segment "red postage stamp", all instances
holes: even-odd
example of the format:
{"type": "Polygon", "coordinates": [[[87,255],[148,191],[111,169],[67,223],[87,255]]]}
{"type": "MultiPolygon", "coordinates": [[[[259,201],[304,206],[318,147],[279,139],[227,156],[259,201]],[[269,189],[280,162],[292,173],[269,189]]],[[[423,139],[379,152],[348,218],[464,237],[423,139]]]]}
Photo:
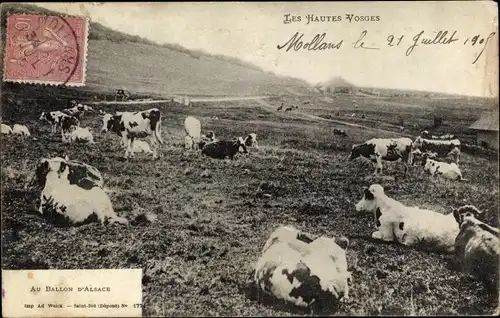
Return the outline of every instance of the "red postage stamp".
{"type": "Polygon", "coordinates": [[[86,17],[68,17],[16,14],[12,14],[7,17],[6,38],[6,45],[4,59],[3,80],[9,82],[44,84],[54,85],[81,86],[85,85],[85,76],[88,30],[88,21],[86,17]]]}

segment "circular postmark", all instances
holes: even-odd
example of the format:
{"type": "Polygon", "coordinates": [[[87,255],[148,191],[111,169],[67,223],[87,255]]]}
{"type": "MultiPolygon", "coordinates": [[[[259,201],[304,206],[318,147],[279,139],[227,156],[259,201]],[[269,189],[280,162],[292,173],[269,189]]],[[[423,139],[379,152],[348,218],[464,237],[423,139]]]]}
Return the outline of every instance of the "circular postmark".
{"type": "Polygon", "coordinates": [[[46,81],[50,83],[58,82],[58,84],[65,85],[76,75],[82,78],[81,65],[81,46],[80,42],[84,40],[74,29],[82,30],[84,26],[81,18],[53,16],[27,15],[14,15],[9,17],[9,24],[7,29],[9,44],[6,53],[5,69],[10,79],[19,80],[33,80],[41,82],[46,81]]]}

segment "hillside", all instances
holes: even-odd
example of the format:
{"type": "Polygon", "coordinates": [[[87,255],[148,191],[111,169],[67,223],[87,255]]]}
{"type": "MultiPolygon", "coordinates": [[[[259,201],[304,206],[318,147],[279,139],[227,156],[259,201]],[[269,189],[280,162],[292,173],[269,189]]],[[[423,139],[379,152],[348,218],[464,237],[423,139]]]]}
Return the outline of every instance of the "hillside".
{"type": "MultiPolygon", "coordinates": [[[[107,91],[122,88],[129,89],[132,93],[162,95],[182,94],[191,95],[271,95],[294,94],[310,94],[315,91],[308,83],[302,80],[289,77],[283,77],[263,71],[260,67],[234,57],[210,54],[199,50],[190,50],[176,44],[159,44],[139,36],[131,35],[110,29],[98,23],[90,22],[88,47],[86,89],[96,89],[100,91],[107,91]]],[[[48,15],[61,15],[55,12],[35,6],[15,4],[2,5],[2,43],[5,43],[5,29],[7,13],[34,13],[48,15]]],[[[3,61],[3,49],[1,55],[3,61]]]]}

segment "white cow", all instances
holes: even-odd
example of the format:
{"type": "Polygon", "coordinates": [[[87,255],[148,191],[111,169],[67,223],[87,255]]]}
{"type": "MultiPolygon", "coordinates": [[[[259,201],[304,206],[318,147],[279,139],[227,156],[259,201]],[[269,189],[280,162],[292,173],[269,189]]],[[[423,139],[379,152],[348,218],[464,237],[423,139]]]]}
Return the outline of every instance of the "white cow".
{"type": "Polygon", "coordinates": [[[500,230],[476,219],[477,211],[474,207],[469,206],[465,206],[453,211],[460,230],[455,242],[455,258],[459,266],[460,270],[470,274],[484,283],[489,292],[498,293],[500,269],[499,267],[500,255],[500,230]]]}
{"type": "Polygon", "coordinates": [[[36,173],[36,182],[43,187],[40,197],[40,205],[38,211],[47,219],[53,222],[75,225],[94,221],[126,224],[129,222],[124,218],[118,217],[113,208],[109,197],[104,191],[102,187],[102,177],[99,171],[93,167],[76,161],[71,161],[67,158],[56,157],[49,159],[44,158],[39,161],[36,173]]]}
{"type": "Polygon", "coordinates": [[[262,249],[262,255],[255,264],[254,281],[258,288],[277,298],[294,304],[300,307],[306,307],[321,301],[331,301],[348,300],[349,284],[351,276],[347,269],[347,263],[345,250],[350,242],[344,237],[337,238],[319,237],[315,239],[309,234],[301,232],[291,226],[281,226],[272,233],[262,249]]]}
{"type": "Polygon", "coordinates": [[[453,213],[443,214],[417,207],[409,207],[387,196],[384,192],[383,187],[378,184],[374,184],[364,190],[363,198],[357,203],[355,207],[357,211],[367,211],[375,214],[375,218],[377,231],[372,233],[372,238],[387,241],[394,241],[407,246],[413,246],[434,251],[447,252],[453,252],[456,238],[459,231],[453,213]]]}
{"type": "Polygon", "coordinates": [[[12,134],[12,129],[11,127],[7,125],[2,123],[1,126],[1,133],[4,134],[12,134]]]}
{"type": "Polygon", "coordinates": [[[132,150],[135,153],[141,153],[152,154],[153,152],[147,142],[142,140],[135,140],[133,145],[132,150]]]}
{"type": "Polygon", "coordinates": [[[197,148],[200,141],[201,135],[201,125],[200,121],[196,118],[192,116],[187,116],[184,122],[184,127],[186,134],[185,141],[185,145],[186,149],[195,149],[197,148]],[[191,138],[191,141],[187,140],[191,138]]]}
{"type": "Polygon", "coordinates": [[[16,134],[26,136],[30,136],[30,133],[27,126],[18,124],[14,124],[12,130],[12,134],[16,134]]]}
{"type": "Polygon", "coordinates": [[[466,181],[463,177],[459,167],[454,162],[450,163],[435,161],[437,160],[427,159],[423,170],[434,176],[440,175],[447,179],[453,180],[466,181]]]}
{"type": "Polygon", "coordinates": [[[82,127],[73,126],[69,136],[69,142],[72,143],[74,142],[79,143],[87,143],[94,144],[93,136],[91,132],[91,127],[81,128],[82,127]]]}

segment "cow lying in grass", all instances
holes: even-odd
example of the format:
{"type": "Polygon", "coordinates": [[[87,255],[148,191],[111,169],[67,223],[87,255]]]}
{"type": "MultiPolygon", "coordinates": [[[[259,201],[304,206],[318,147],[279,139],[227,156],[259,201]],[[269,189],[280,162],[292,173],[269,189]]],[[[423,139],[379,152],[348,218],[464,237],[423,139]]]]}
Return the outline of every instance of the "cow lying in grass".
{"type": "Polygon", "coordinates": [[[38,211],[43,217],[56,224],[61,225],[78,225],[86,223],[99,221],[101,224],[106,222],[126,224],[129,222],[124,218],[118,217],[113,208],[110,199],[103,189],[103,183],[102,176],[97,169],[89,165],[76,161],[71,161],[67,158],[54,157],[50,159],[44,158],[40,160],[36,170],[32,185],[37,185],[43,189],[40,196],[40,203],[38,211]]]}
{"type": "Polygon", "coordinates": [[[319,302],[328,302],[334,304],[341,300],[347,300],[349,289],[348,283],[352,276],[347,270],[346,249],[349,242],[345,237],[336,238],[320,237],[315,239],[309,234],[301,232],[290,226],[281,226],[272,233],[262,249],[262,255],[256,263],[253,278],[258,288],[270,295],[300,307],[307,307],[319,302]]]}
{"type": "Polygon", "coordinates": [[[352,160],[362,156],[369,159],[375,164],[375,174],[382,174],[382,160],[389,161],[394,161],[401,160],[404,166],[406,174],[408,168],[407,163],[412,163],[412,140],[408,138],[389,138],[391,139],[373,138],[361,144],[357,144],[353,145],[349,158],[349,160],[352,160]]]}
{"type": "Polygon", "coordinates": [[[459,231],[453,213],[447,214],[446,215],[429,210],[406,206],[399,202],[387,196],[384,192],[383,187],[377,184],[373,184],[368,188],[364,190],[363,198],[357,203],[355,207],[357,211],[367,211],[375,214],[375,218],[377,231],[372,234],[372,238],[387,241],[394,241],[407,246],[414,246],[419,248],[441,252],[453,252],[455,244],[455,240],[459,231]]]}
{"type": "Polygon", "coordinates": [[[82,128],[80,127],[74,126],[74,128],[73,126],[69,135],[69,142],[72,143],[87,143],[94,144],[93,136],[91,132],[91,127],[82,128]]]}
{"type": "Polygon", "coordinates": [[[424,171],[428,172],[433,176],[437,176],[439,175],[447,179],[453,180],[466,181],[466,179],[463,179],[462,174],[459,167],[454,163],[450,163],[435,161],[437,160],[427,159],[424,167],[424,171]]]}
{"type": "Polygon", "coordinates": [[[23,136],[29,136],[31,135],[27,126],[19,124],[14,124],[12,130],[12,134],[15,134],[23,136]]]}
{"type": "Polygon", "coordinates": [[[12,134],[12,129],[11,127],[7,125],[2,123],[1,126],[1,133],[4,134],[12,134]]]}
{"type": "Polygon", "coordinates": [[[202,154],[213,158],[220,159],[224,159],[228,157],[232,160],[237,152],[238,153],[240,148],[242,148],[244,153],[248,153],[248,152],[243,139],[240,137],[235,140],[221,140],[209,143],[204,146],[202,150],[202,154]]]}
{"type": "Polygon", "coordinates": [[[469,206],[465,206],[455,210],[453,213],[460,230],[455,242],[455,258],[461,270],[472,275],[479,280],[483,282],[488,290],[495,293],[499,293],[499,287],[500,235],[500,230],[480,221],[475,218],[479,211],[475,207],[469,206]]]}

